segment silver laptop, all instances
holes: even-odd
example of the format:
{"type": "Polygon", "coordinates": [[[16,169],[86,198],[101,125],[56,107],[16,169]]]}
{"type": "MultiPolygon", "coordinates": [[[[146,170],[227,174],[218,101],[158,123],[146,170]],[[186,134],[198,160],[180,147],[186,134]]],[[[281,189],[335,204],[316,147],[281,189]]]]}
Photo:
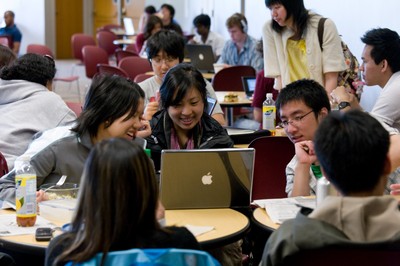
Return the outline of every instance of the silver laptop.
{"type": "Polygon", "coordinates": [[[214,73],[214,69],[213,65],[215,62],[214,54],[211,46],[209,45],[187,44],[186,47],[188,55],[191,61],[191,64],[195,67],[201,72],[212,73],[214,73]]]}
{"type": "Polygon", "coordinates": [[[124,17],[123,19],[123,23],[125,31],[125,35],[127,35],[131,36],[135,35],[135,31],[133,22],[132,18],[128,17],[124,17]]]}
{"type": "Polygon", "coordinates": [[[207,149],[185,150],[163,150],[161,156],[160,195],[161,200],[166,209],[185,209],[208,208],[247,208],[250,204],[250,190],[252,181],[253,173],[255,152],[253,148],[233,148],[231,149],[207,149]]]}

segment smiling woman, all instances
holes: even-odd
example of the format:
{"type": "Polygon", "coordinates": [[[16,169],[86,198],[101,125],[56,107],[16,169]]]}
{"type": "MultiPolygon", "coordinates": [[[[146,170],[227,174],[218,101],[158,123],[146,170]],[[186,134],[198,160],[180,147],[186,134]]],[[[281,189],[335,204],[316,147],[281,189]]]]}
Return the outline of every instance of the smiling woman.
{"type": "Polygon", "coordinates": [[[233,142],[229,137],[225,129],[214,119],[206,113],[207,104],[207,93],[206,84],[200,72],[192,66],[188,64],[182,63],[172,68],[168,71],[160,88],[160,94],[162,106],[162,110],[154,114],[150,124],[152,131],[152,135],[147,138],[147,144],[152,152],[152,157],[158,171],[161,150],[166,149],[193,149],[216,148],[224,148],[233,147],[233,142]]]}
{"type": "MultiPolygon", "coordinates": [[[[32,164],[36,170],[38,187],[46,183],[55,183],[63,175],[68,175],[67,182],[80,184],[84,163],[91,149],[97,142],[114,137],[119,137],[135,141],[142,145],[144,141],[135,137],[142,125],[141,118],[143,112],[144,92],[136,83],[119,76],[99,76],[94,77],[86,98],[83,110],[72,129],[68,127],[59,127],[43,132],[29,147],[25,154],[30,155],[32,164]]],[[[15,170],[10,173],[0,180],[0,199],[13,202],[15,197],[15,170]]],[[[38,193],[39,202],[43,193],[38,193]]]]}

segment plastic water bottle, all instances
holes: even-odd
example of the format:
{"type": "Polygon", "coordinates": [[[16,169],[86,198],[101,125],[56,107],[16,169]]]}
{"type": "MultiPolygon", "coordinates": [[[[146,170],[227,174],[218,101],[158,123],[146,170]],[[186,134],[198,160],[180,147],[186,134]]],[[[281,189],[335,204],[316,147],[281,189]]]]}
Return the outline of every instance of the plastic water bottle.
{"type": "Polygon", "coordinates": [[[323,176],[322,177],[318,179],[317,183],[316,194],[317,206],[319,206],[324,199],[328,196],[337,196],[338,194],[338,192],[332,184],[323,176]]]}
{"type": "Polygon", "coordinates": [[[266,99],[263,103],[263,109],[262,107],[263,117],[263,121],[262,128],[271,132],[271,135],[275,135],[276,114],[276,110],[275,103],[272,97],[272,93],[267,93],[266,95],[266,99]]]}
{"type": "Polygon", "coordinates": [[[26,227],[29,226],[34,226],[36,221],[36,213],[37,209],[36,200],[36,190],[37,178],[36,173],[33,167],[30,163],[30,156],[25,156],[20,158],[15,162],[16,170],[15,183],[16,181],[16,219],[18,226],[26,227]]]}

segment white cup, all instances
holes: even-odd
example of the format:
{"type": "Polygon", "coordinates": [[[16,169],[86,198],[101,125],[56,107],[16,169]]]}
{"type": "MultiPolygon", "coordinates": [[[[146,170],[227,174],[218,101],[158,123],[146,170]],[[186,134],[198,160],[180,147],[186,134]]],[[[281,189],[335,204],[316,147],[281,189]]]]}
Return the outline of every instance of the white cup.
{"type": "Polygon", "coordinates": [[[215,63],[213,64],[214,70],[214,72],[217,73],[224,68],[225,64],[221,64],[215,63]]]}

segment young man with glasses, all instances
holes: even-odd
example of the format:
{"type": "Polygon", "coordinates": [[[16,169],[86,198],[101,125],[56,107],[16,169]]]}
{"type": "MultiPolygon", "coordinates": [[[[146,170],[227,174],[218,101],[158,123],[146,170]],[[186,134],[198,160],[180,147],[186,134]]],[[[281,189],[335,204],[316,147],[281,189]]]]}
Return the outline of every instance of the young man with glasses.
{"type": "MultiPolygon", "coordinates": [[[[165,75],[168,71],[171,68],[182,62],[184,58],[184,39],[178,33],[171,31],[161,30],[148,39],[146,52],[154,72],[154,76],[144,81],[139,83],[139,85],[145,92],[145,104],[146,106],[144,116],[145,119],[150,120],[155,113],[159,110],[158,95],[161,84],[165,75]]],[[[212,113],[212,117],[222,125],[225,125],[225,121],[222,110],[219,104],[217,103],[212,113]]],[[[216,99],[217,98],[214,90],[212,87],[210,82],[206,81],[207,89],[209,96],[216,99]]]]}
{"type": "Polygon", "coordinates": [[[277,111],[281,119],[281,124],[290,140],[295,144],[295,155],[286,168],[287,183],[286,188],[286,192],[290,197],[299,196],[305,196],[315,194],[317,182],[317,178],[322,176],[317,158],[312,150],[308,150],[304,145],[304,141],[312,142],[314,139],[314,135],[320,122],[327,116],[330,111],[330,103],[325,89],[318,83],[312,80],[303,79],[291,83],[281,90],[276,102],[277,111]]]}

